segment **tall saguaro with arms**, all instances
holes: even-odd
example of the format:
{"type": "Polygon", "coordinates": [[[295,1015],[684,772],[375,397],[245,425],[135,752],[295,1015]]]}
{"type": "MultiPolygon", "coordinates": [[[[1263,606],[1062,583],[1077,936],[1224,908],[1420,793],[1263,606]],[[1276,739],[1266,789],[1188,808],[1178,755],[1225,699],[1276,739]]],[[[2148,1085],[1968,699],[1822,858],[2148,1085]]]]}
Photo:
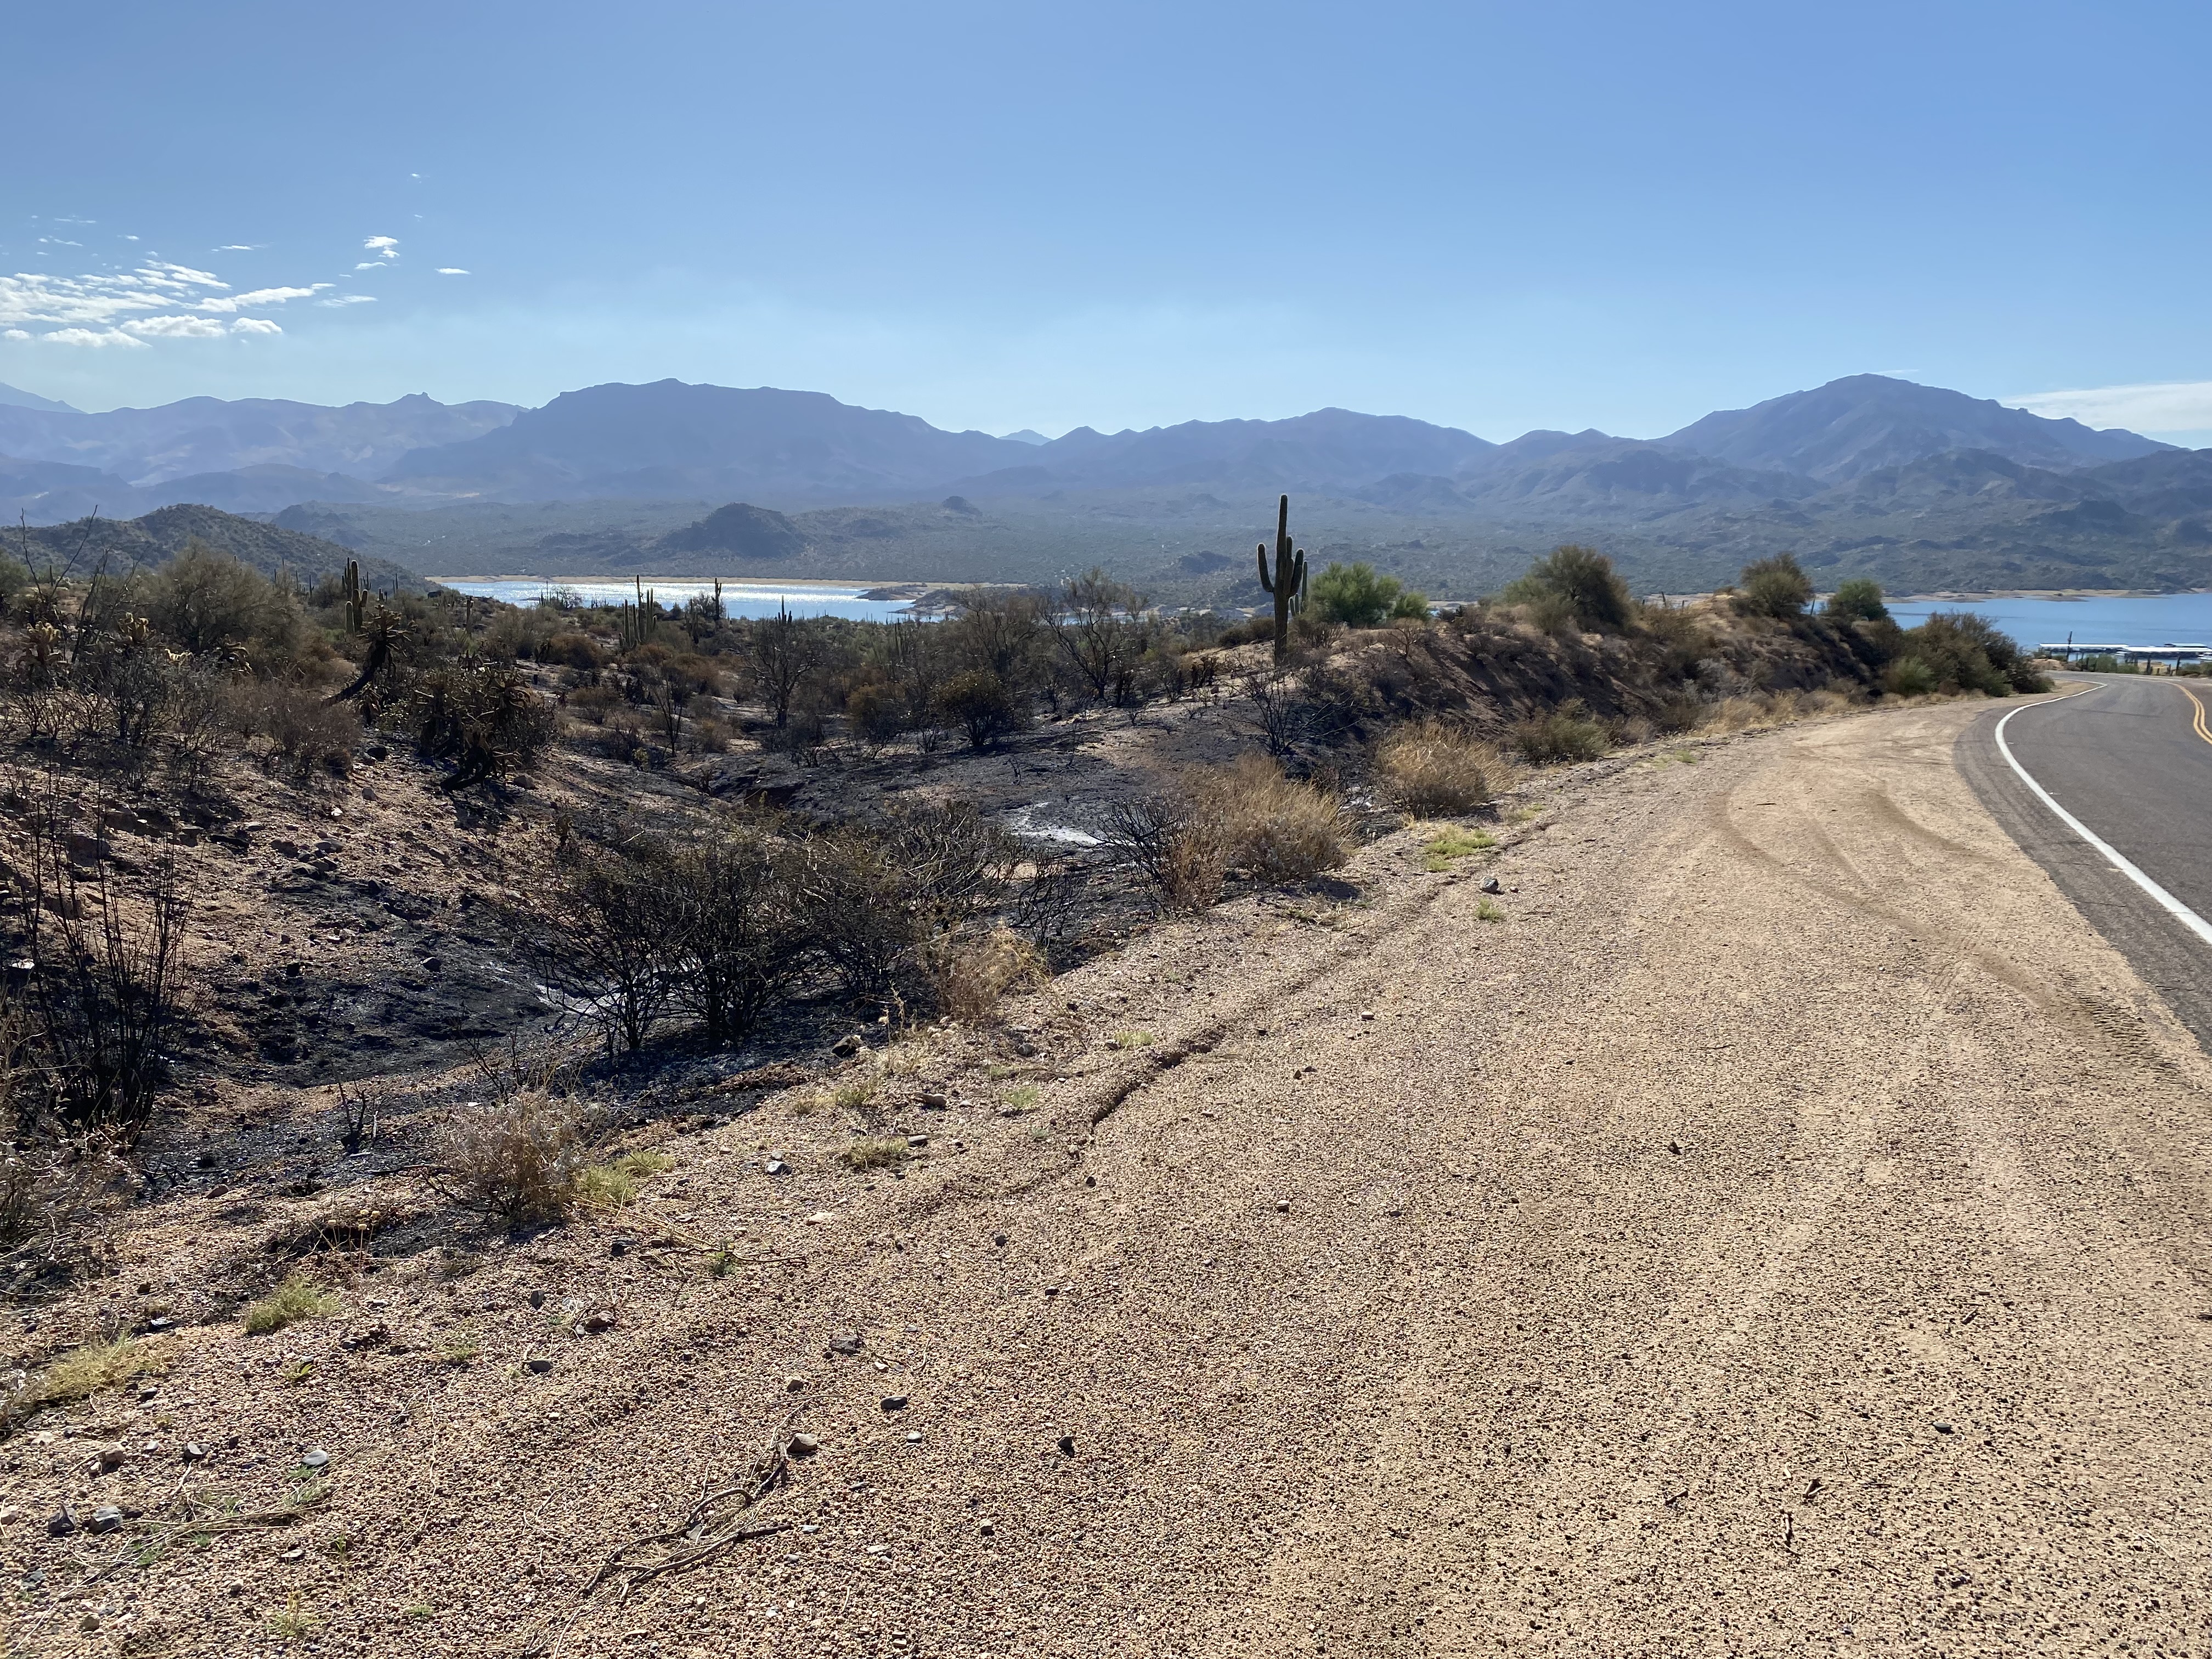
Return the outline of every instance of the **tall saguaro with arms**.
{"type": "Polygon", "coordinates": [[[1288,656],[1289,622],[1303,600],[1306,581],[1306,556],[1304,550],[1294,550],[1287,527],[1288,496],[1280,496],[1273,573],[1271,576],[1266,544],[1256,547],[1260,579],[1263,589],[1273,597],[1274,608],[1273,660],[1279,665],[1288,656]]]}

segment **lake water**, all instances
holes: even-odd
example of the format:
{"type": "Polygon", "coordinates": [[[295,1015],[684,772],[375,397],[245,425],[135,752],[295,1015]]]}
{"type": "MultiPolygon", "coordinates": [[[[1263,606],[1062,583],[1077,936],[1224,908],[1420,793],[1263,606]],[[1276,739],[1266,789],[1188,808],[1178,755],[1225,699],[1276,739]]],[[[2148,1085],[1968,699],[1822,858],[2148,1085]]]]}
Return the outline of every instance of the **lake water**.
{"type": "Polygon", "coordinates": [[[1972,601],[1892,600],[1889,611],[1903,625],[1913,626],[1934,611],[1976,612],[2024,646],[2065,642],[2070,635],[2076,642],[2132,646],[2212,642],[2212,592],[2136,597],[2090,597],[2075,599],[2002,599],[1972,601]]]}
{"type": "MultiPolygon", "coordinates": [[[[738,583],[725,580],[723,586],[724,613],[732,617],[772,617],[782,607],[794,616],[832,616],[866,621],[890,621],[909,614],[907,600],[862,598],[872,589],[863,585],[738,583]]],[[[582,578],[568,580],[515,579],[439,580],[439,586],[458,592],[517,605],[533,605],[547,592],[570,594],[586,604],[612,605],[635,600],[636,586],[629,579],[582,578]]],[[[677,606],[695,596],[712,594],[712,579],[647,579],[645,584],[662,607],[677,606]]]]}

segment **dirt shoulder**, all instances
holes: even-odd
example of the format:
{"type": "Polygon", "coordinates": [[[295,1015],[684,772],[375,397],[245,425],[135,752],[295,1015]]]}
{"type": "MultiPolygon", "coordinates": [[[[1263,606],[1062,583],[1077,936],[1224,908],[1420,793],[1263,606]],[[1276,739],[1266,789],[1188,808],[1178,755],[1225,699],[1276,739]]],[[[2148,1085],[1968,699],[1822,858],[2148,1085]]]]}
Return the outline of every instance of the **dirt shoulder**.
{"type": "Polygon", "coordinates": [[[1346,873],[1354,898],[1242,900],[1066,974],[990,1031],[944,1031],[902,1046],[863,1110],[884,1138],[927,1137],[897,1172],[850,1173],[830,1155],[854,1126],[779,1094],[659,1145],[675,1162],[629,1211],[467,1254],[425,1251],[344,1286],[343,1313],[257,1339],[220,1323],[174,1333],[156,1395],[111,1396],[7,1444],[9,1571],[40,1577],[11,1614],[21,1652],[257,1652],[309,1627],[325,1653],[1127,1654],[2194,1650],[2208,1610],[2205,1383],[2212,1291],[2205,1056],[1975,801],[1950,752],[1979,706],[1952,703],[1814,723],[1554,776],[1494,854],[1427,872],[1416,832],[1370,845],[1346,873]],[[687,1572],[581,1593],[610,1550],[737,1483],[791,1413],[820,1446],[748,1515],[771,1528],[687,1572]],[[304,1449],[328,1453],[328,1498],[292,1525],[178,1535],[158,1557],[88,1583],[145,1535],[47,1535],[58,1504],[157,1509],[184,1474],[260,1512],[296,1493],[304,1449]]]}

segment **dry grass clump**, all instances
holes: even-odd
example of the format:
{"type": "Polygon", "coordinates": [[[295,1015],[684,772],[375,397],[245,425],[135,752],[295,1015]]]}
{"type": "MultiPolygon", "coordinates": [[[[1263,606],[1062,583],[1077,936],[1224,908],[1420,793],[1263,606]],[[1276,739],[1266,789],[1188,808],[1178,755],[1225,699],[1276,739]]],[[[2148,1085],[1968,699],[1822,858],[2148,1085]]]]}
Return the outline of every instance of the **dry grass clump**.
{"type": "Polygon", "coordinates": [[[910,1157],[910,1149],[903,1139],[895,1137],[865,1139],[854,1142],[837,1154],[838,1161],[853,1171],[860,1172],[894,1167],[904,1163],[910,1157]]]}
{"type": "Polygon", "coordinates": [[[247,1334],[267,1334],[306,1319],[325,1316],[337,1312],[340,1305],[337,1298],[305,1277],[295,1273],[287,1278],[275,1291],[251,1305],[245,1315],[244,1328],[247,1334]]]}
{"type": "Polygon", "coordinates": [[[121,1385],[133,1376],[150,1372],[158,1373],[163,1367],[148,1344],[125,1336],[112,1341],[88,1345],[58,1357],[30,1380],[0,1410],[0,1421],[51,1406],[72,1403],[121,1385]]]}
{"type": "Polygon", "coordinates": [[[1002,926],[981,938],[948,938],[928,953],[927,963],[938,1006],[957,1019],[970,1021],[984,1018],[1006,993],[1042,982],[1050,975],[1038,949],[1011,928],[1002,926]]]}
{"type": "Polygon", "coordinates": [[[1610,738],[1603,727],[1589,717],[1588,708],[1577,698],[1547,714],[1516,722],[1512,731],[1513,742],[1526,760],[1537,766],[1594,760],[1602,756],[1610,746],[1610,738]]]}
{"type": "Polygon", "coordinates": [[[1289,779],[1266,757],[1251,753],[1231,764],[1198,775],[1194,791],[1202,808],[1218,827],[1232,860],[1264,879],[1279,882],[1304,882],[1344,864],[1350,855],[1350,832],[1340,799],[1334,790],[1289,779]]]}
{"type": "Polygon", "coordinates": [[[575,1102],[555,1099],[541,1091],[524,1090],[488,1104],[471,1104],[458,1110],[446,1129],[441,1149],[447,1170],[467,1196],[512,1222],[554,1219],[564,1214],[574,1199],[586,1159],[583,1145],[585,1111],[575,1102]]]}
{"type": "Polygon", "coordinates": [[[1509,765],[1493,746],[1460,731],[1435,721],[1423,721],[1394,730],[1380,744],[1376,756],[1376,771],[1396,801],[1410,811],[1426,813],[1462,813],[1487,805],[1505,782],[1509,765]]]}
{"type": "Polygon", "coordinates": [[[624,1207],[636,1200],[639,1181],[675,1168],[676,1159],[667,1154],[651,1151],[638,1151],[627,1153],[606,1164],[587,1167],[576,1176],[575,1196],[585,1204],[602,1210],[624,1207]]]}

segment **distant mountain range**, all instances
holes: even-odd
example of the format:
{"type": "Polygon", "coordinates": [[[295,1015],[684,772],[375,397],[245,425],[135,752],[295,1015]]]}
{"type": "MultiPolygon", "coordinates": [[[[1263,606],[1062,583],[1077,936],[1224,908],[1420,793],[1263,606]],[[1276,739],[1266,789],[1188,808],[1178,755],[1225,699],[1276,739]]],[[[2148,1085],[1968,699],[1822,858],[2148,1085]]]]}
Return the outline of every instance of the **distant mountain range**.
{"type": "Polygon", "coordinates": [[[422,396],[336,409],[270,400],[206,399],[101,414],[0,404],[0,512],[50,523],[100,512],[123,518],[179,501],[271,517],[443,574],[461,574],[493,557],[549,574],[732,562],[775,574],[835,567],[889,580],[971,556],[976,580],[1006,574],[1025,556],[986,532],[992,521],[1058,526],[1038,544],[1093,550],[1109,565],[1162,567],[1190,580],[1232,567],[1237,548],[1192,545],[1190,532],[1219,507],[1238,521],[1278,490],[1322,501],[1358,549],[1388,563],[1397,547],[1458,588],[1474,575],[1475,550],[1570,538],[1601,540],[1645,575],[1704,583],[1763,553],[1790,549],[1824,572],[1878,574],[1894,586],[2212,585],[2212,451],[2191,452],[1888,377],[1860,374],[1703,419],[1656,441],[1544,430],[1501,444],[1419,420],[1327,409],[1285,420],[1204,422],[1118,434],[948,433],[913,416],[846,405],[822,393],[661,383],[586,387],[532,410],[491,402],[446,406],[422,396]],[[556,503],[533,537],[522,542],[514,508],[556,503]],[[1468,550],[1458,572],[1443,550],[1468,550]]]}

